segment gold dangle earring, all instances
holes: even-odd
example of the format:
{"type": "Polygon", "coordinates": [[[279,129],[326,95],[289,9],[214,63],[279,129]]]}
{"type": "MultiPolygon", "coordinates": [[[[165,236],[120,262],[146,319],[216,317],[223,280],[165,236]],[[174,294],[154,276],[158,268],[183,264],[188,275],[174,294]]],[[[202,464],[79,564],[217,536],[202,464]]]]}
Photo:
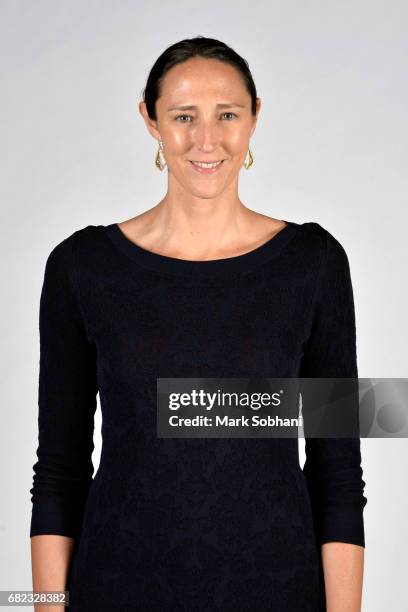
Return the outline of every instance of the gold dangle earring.
{"type": "Polygon", "coordinates": [[[163,152],[163,144],[161,138],[159,141],[159,146],[155,160],[155,164],[157,168],[161,171],[163,171],[166,165],[166,163],[163,152]]]}
{"type": "Polygon", "coordinates": [[[244,165],[247,170],[250,168],[254,161],[253,156],[249,147],[247,154],[246,159],[245,157],[244,165]]]}

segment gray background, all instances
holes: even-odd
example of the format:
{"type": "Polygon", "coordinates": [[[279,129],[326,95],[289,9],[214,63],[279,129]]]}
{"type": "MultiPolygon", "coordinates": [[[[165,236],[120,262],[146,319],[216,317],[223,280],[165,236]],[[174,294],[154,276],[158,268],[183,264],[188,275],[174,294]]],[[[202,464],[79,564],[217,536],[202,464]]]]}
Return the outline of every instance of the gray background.
{"type": "MultiPolygon", "coordinates": [[[[152,62],[169,45],[183,38],[201,35],[223,39],[248,60],[264,107],[251,143],[255,165],[240,175],[240,197],[248,207],[271,216],[301,222],[313,220],[324,226],[343,244],[349,256],[356,303],[359,373],[361,377],[406,377],[407,250],[406,246],[407,88],[407,4],[401,1],[282,1],[185,3],[177,0],[163,4],[129,1],[0,1],[1,54],[1,234],[3,294],[2,337],[1,465],[2,501],[0,512],[0,589],[31,589],[29,524],[31,511],[30,490],[37,441],[38,307],[46,256],[57,243],[80,227],[121,221],[155,205],[166,192],[166,175],[155,168],[156,143],[148,133],[136,108],[152,62]]],[[[363,611],[408,610],[406,571],[408,493],[406,487],[407,439],[366,439],[361,441],[368,502],[365,510],[366,544],[363,611]]],[[[97,412],[94,464],[97,470],[100,450],[100,416],[97,412]]],[[[305,451],[300,441],[301,465],[305,451]]]]}

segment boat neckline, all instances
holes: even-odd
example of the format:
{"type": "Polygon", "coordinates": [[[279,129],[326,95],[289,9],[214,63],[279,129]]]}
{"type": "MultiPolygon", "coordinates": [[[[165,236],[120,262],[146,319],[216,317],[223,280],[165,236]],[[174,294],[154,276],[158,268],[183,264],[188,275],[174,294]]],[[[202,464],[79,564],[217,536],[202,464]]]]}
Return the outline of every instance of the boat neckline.
{"type": "Polygon", "coordinates": [[[191,260],[164,255],[148,250],[129,239],[116,222],[103,226],[104,231],[116,247],[131,259],[143,266],[155,271],[178,275],[198,277],[202,278],[209,277],[218,277],[235,273],[243,273],[251,270],[260,264],[267,262],[270,258],[280,253],[282,249],[294,236],[300,225],[292,221],[282,220],[286,225],[265,242],[251,250],[244,253],[229,257],[205,260],[191,260]]]}

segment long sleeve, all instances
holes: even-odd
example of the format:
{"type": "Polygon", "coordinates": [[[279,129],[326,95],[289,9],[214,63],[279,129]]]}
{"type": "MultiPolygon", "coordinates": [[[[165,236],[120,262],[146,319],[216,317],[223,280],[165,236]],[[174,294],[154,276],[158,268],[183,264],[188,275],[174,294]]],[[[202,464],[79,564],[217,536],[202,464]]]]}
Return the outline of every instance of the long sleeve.
{"type": "MultiPolygon", "coordinates": [[[[337,541],[359,545],[365,547],[363,512],[367,499],[363,494],[365,484],[361,465],[360,438],[327,438],[309,437],[305,434],[306,461],[303,469],[311,500],[316,537],[319,544],[332,541],[337,541]]],[[[328,232],[322,228],[322,256],[314,306],[314,316],[310,335],[303,354],[299,376],[307,378],[352,378],[357,380],[358,374],[356,350],[356,335],[354,301],[348,258],[342,245],[328,232]]],[[[358,402],[353,402],[350,409],[355,411],[358,419],[358,402]]]]}
{"type": "Polygon", "coordinates": [[[94,419],[97,392],[95,347],[88,337],[79,301],[76,232],[55,246],[49,255],[46,264],[40,302],[39,324],[40,340],[40,358],[38,400],[38,434],[37,461],[34,466],[33,486],[30,490],[32,503],[30,535],[53,534],[78,538],[80,531],[87,497],[94,469],[92,462],[94,419]]]}

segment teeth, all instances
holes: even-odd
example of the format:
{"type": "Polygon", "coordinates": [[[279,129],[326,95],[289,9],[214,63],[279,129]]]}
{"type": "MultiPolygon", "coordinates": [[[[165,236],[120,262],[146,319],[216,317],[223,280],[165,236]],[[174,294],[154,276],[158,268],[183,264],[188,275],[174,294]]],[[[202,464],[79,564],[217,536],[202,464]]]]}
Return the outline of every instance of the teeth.
{"type": "Polygon", "coordinates": [[[222,162],[220,161],[218,162],[211,163],[199,162],[191,162],[195,165],[205,168],[212,168],[217,166],[222,162]]]}

